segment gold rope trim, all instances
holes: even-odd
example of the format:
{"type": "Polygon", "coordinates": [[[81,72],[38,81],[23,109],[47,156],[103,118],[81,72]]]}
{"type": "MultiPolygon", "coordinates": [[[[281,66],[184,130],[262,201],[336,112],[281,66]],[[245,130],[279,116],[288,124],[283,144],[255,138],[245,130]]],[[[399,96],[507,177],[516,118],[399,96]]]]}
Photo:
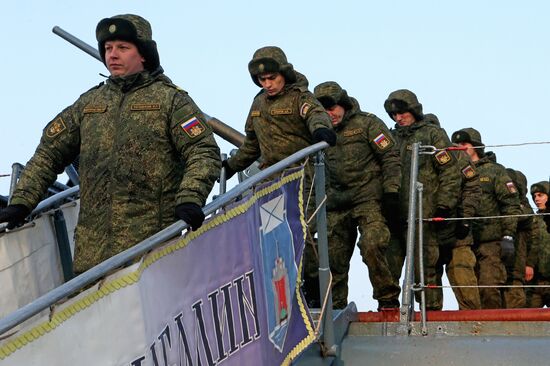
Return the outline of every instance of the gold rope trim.
{"type": "MultiPolygon", "coordinates": [[[[296,289],[296,294],[300,312],[301,315],[307,330],[307,336],[298,343],[287,355],[281,364],[281,366],[285,366],[290,365],[293,360],[315,341],[315,332],[311,323],[310,318],[300,295],[300,285],[302,278],[303,254],[299,264],[298,273],[298,277],[296,289]]],[[[301,179],[299,187],[299,192],[298,196],[299,202],[300,220],[302,229],[304,245],[304,251],[305,251],[307,232],[307,226],[305,214],[303,195],[304,183],[304,179],[301,179]]]]}
{"type": "MultiPolygon", "coordinates": [[[[302,178],[303,174],[303,169],[280,178],[279,182],[270,185],[253,194],[246,202],[231,209],[220,215],[216,216],[196,231],[192,231],[187,233],[184,238],[157,251],[155,251],[145,256],[137,270],[104,284],[100,288],[53,315],[50,320],[39,324],[11,341],[0,347],[0,360],[3,360],[13,353],[47,333],[52,331],[64,322],[71,318],[79,312],[89,307],[102,298],[115,292],[123,288],[134,284],[139,281],[144,270],[157,261],[170,254],[187,246],[189,242],[202,234],[212,228],[222,224],[229,220],[246,212],[260,198],[279,189],[284,185],[294,180],[302,178]]],[[[303,183],[303,178],[300,184],[300,193],[299,197],[302,226],[304,222],[303,215],[303,200],[301,196],[303,183]]],[[[305,316],[306,326],[309,326],[307,316],[305,316]]],[[[302,310],[301,298],[298,297],[302,310]]]]}

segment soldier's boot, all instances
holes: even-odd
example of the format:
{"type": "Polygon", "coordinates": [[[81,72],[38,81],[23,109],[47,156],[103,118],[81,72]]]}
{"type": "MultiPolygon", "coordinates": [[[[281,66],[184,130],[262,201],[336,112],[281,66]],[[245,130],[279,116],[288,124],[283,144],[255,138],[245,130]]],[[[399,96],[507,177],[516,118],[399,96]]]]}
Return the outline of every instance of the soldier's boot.
{"type": "Polygon", "coordinates": [[[470,246],[460,246],[453,249],[451,259],[447,269],[447,275],[451,286],[474,286],[472,287],[453,287],[453,291],[459,305],[459,310],[470,310],[481,309],[481,304],[479,292],[477,279],[475,271],[476,258],[470,246]]]}

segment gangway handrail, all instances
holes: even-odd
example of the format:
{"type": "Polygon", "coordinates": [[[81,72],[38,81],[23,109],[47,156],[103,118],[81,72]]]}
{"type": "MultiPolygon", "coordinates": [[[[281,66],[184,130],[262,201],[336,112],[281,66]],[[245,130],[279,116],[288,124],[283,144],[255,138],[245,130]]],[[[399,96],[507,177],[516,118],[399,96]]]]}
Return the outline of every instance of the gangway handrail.
{"type": "MultiPolygon", "coordinates": [[[[1,319],[0,320],[0,335],[16,326],[54,304],[116,269],[160,246],[168,240],[181,234],[181,232],[190,226],[184,221],[180,220],[157,233],[126,250],[106,260],[87,271],[54,289],[1,319]]],[[[325,142],[319,142],[295,153],[247,179],[213,201],[207,204],[203,209],[204,215],[210,215],[233,201],[258,183],[302,160],[309,156],[330,146],[325,142]]],[[[75,186],[57,195],[73,193],[80,188],[75,186]]],[[[38,205],[42,209],[47,206],[50,198],[38,205]]]]}

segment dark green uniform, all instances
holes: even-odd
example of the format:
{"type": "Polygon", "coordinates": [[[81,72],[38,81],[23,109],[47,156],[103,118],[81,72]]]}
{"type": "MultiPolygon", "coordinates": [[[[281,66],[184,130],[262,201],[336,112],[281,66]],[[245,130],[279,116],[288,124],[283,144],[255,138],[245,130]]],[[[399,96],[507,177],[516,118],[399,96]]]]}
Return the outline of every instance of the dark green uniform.
{"type": "MultiPolygon", "coordinates": [[[[278,94],[271,96],[263,90],[255,97],[249,112],[245,126],[245,138],[235,155],[227,160],[228,167],[235,172],[244,170],[256,160],[260,159],[260,168],[265,168],[274,164],[300,150],[309,146],[314,142],[313,135],[315,131],[322,129],[332,130],[330,119],[322,106],[308,89],[308,82],[305,76],[295,71],[282,50],[277,47],[269,46],[261,48],[255,52],[248,66],[250,74],[254,83],[261,87],[258,76],[263,73],[280,73],[285,79],[284,88],[278,94]]],[[[316,231],[316,220],[312,216],[315,210],[315,197],[312,193],[313,171],[313,164],[311,160],[305,167],[304,192],[305,202],[309,202],[307,207],[306,218],[311,220],[308,226],[308,237],[304,251],[303,262],[305,284],[304,291],[307,300],[311,307],[319,307],[318,261],[313,237],[316,231]]]]}
{"type": "MultiPolygon", "coordinates": [[[[480,286],[504,285],[507,280],[507,271],[501,259],[501,241],[504,236],[516,236],[517,218],[510,217],[491,219],[481,219],[474,221],[473,232],[474,237],[475,253],[478,261],[477,266],[478,282],[480,286]]],[[[492,152],[488,152],[479,160],[475,162],[475,166],[480,176],[480,182],[482,189],[481,203],[479,207],[477,216],[485,217],[489,216],[516,215],[521,213],[517,189],[503,166],[496,163],[492,152]]],[[[503,290],[498,288],[480,288],[482,308],[500,308],[504,306],[502,299],[503,290]]]]}
{"type": "Polygon", "coordinates": [[[35,154],[27,164],[13,197],[12,204],[22,204],[30,208],[35,207],[48,187],[69,163],[80,154],[80,212],[77,230],[74,268],[76,272],[82,272],[147,238],[176,221],[174,209],[177,204],[187,202],[203,205],[219,173],[220,167],[219,150],[204,116],[186,92],[176,87],[162,74],[153,75],[147,71],[124,78],[111,78],[105,83],[85,93],[71,106],[65,109],[47,125],[35,154]]]}
{"type": "MultiPolygon", "coordinates": [[[[446,272],[451,286],[477,286],[477,278],[475,272],[476,259],[472,249],[473,239],[471,231],[463,239],[457,239],[455,232],[460,225],[465,224],[471,227],[471,220],[466,220],[462,223],[458,222],[454,225],[448,225],[438,232],[438,240],[440,244],[440,256],[437,269],[438,279],[438,284],[442,285],[441,278],[444,264],[446,268],[446,272]]],[[[474,218],[481,198],[481,189],[478,175],[467,154],[462,151],[457,151],[456,155],[461,175],[461,190],[457,208],[456,217],[463,218],[474,218]]],[[[481,309],[479,290],[475,287],[452,287],[460,310],[481,309]]],[[[440,296],[444,296],[439,288],[440,296]]]]}
{"type": "MultiPolygon", "coordinates": [[[[407,218],[410,186],[411,152],[413,143],[419,142],[423,146],[433,146],[438,149],[444,149],[452,145],[444,130],[437,126],[435,115],[422,115],[422,107],[413,93],[407,90],[399,90],[391,93],[385,103],[385,109],[392,118],[394,104],[402,104],[415,116],[416,120],[412,125],[405,127],[397,125],[392,132],[400,147],[400,153],[402,165],[401,204],[401,216],[407,218]]],[[[442,208],[450,211],[456,207],[460,189],[460,174],[455,156],[445,150],[441,150],[431,155],[420,155],[418,181],[423,184],[423,218],[432,218],[437,208],[442,208]]],[[[437,284],[436,265],[439,254],[439,249],[436,234],[436,223],[424,223],[423,227],[424,259],[424,278],[426,284],[437,284]]],[[[395,279],[400,277],[405,257],[406,243],[406,226],[400,233],[396,233],[392,239],[388,253],[388,261],[395,279]]],[[[429,310],[440,310],[442,306],[441,300],[436,291],[430,289],[426,291],[426,305],[429,310]]],[[[418,251],[415,249],[415,278],[419,280],[418,259],[418,251]]],[[[416,300],[420,300],[420,294],[416,292],[416,300]]]]}
{"type": "MultiPolygon", "coordinates": [[[[526,298],[527,307],[536,308],[545,307],[550,307],[550,235],[547,230],[545,221],[543,220],[543,216],[534,216],[532,226],[533,236],[532,241],[528,243],[527,250],[527,261],[526,265],[534,269],[534,279],[528,283],[528,285],[547,286],[549,287],[526,288],[526,298]]],[[[534,193],[539,192],[548,195],[550,192],[550,185],[548,181],[544,181],[532,184],[530,191],[534,201],[534,193]]],[[[544,209],[540,209],[536,212],[540,214],[548,213],[548,208],[544,209]]]]}
{"type": "MultiPolygon", "coordinates": [[[[368,265],[370,279],[373,287],[373,297],[383,306],[393,299],[397,299],[400,291],[398,283],[391,275],[385,254],[388,245],[390,234],[382,215],[380,202],[383,192],[399,192],[401,181],[401,165],[397,146],[384,122],[374,115],[360,110],[358,103],[344,93],[350,104],[341,122],[335,128],[337,135],[337,144],[326,151],[326,161],[328,185],[327,196],[327,210],[330,269],[332,273],[332,287],[333,304],[335,308],[344,308],[347,304],[348,284],[348,272],[359,229],[360,237],[358,244],[364,263],[368,265]]],[[[339,85],[333,82],[327,82],[315,87],[315,97],[322,99],[327,94],[333,94],[333,90],[345,92],[339,85]]]]}
{"type": "MultiPolygon", "coordinates": [[[[524,308],[526,304],[526,292],[523,287],[525,283],[525,268],[527,264],[527,248],[528,244],[533,242],[536,238],[533,222],[534,218],[532,216],[518,217],[515,246],[515,258],[513,268],[507,273],[508,277],[507,284],[518,287],[506,288],[504,291],[504,304],[506,308],[524,308]]],[[[519,171],[511,169],[506,169],[517,189],[520,201],[521,214],[533,214],[533,211],[526,196],[527,192],[527,180],[524,174],[519,171]]]]}

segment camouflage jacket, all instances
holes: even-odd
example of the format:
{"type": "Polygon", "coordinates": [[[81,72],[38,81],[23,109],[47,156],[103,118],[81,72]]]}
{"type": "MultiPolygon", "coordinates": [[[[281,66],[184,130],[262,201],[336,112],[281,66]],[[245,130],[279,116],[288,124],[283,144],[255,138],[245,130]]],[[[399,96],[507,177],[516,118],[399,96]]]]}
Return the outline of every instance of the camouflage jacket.
{"type": "MultiPolygon", "coordinates": [[[[456,158],[444,149],[434,154],[420,154],[419,159],[419,168],[418,179],[423,185],[423,212],[424,218],[432,217],[436,207],[455,208],[458,201],[461,180],[456,158]]],[[[413,143],[419,142],[424,146],[433,146],[440,149],[451,146],[450,141],[444,130],[437,126],[431,119],[436,117],[428,113],[423,120],[414,123],[410,126],[404,127],[397,125],[392,131],[399,145],[402,167],[402,182],[401,187],[402,217],[407,217],[410,186],[411,152],[413,143]]]]}
{"type": "Polygon", "coordinates": [[[533,223],[536,240],[536,245],[531,247],[532,254],[528,252],[528,258],[527,265],[529,265],[529,258],[534,259],[536,265],[534,266],[535,270],[535,279],[539,278],[550,279],[550,235],[546,229],[546,224],[541,216],[535,216],[533,223]]]}
{"type": "Polygon", "coordinates": [[[383,192],[398,192],[401,184],[401,165],[397,144],[383,121],[373,114],[362,112],[357,107],[346,112],[341,123],[335,129],[337,136],[337,145],[326,150],[326,157],[327,177],[329,186],[327,209],[337,209],[371,200],[380,200],[383,192]]]}
{"type": "MultiPolygon", "coordinates": [[[[516,215],[521,213],[517,189],[503,166],[495,162],[491,152],[487,152],[484,157],[474,163],[476,169],[480,177],[480,183],[482,190],[481,202],[477,212],[477,216],[485,217],[488,216],[511,215],[516,215]]],[[[508,218],[486,219],[475,220],[473,228],[474,242],[479,243],[500,240],[505,235],[515,236],[517,223],[517,218],[509,217],[508,218]]]]}
{"type": "Polygon", "coordinates": [[[457,151],[456,158],[457,156],[458,164],[461,174],[461,185],[460,198],[458,204],[458,217],[470,218],[476,216],[477,206],[478,208],[481,198],[481,189],[479,179],[479,175],[475,169],[473,164],[467,154],[463,151],[457,151]]]}
{"type": "Polygon", "coordinates": [[[319,128],[332,128],[330,118],[322,106],[308,89],[308,82],[304,75],[297,73],[298,79],[296,83],[287,84],[279,94],[271,97],[262,91],[254,98],[245,126],[245,139],[235,155],[228,160],[229,167],[236,171],[242,171],[257,159],[261,157],[261,168],[268,167],[296,152],[312,144],[312,132],[319,128]]]}
{"type": "Polygon", "coordinates": [[[34,208],[58,174],[79,155],[80,190],[81,206],[76,234],[75,270],[81,272],[130,247],[176,221],[174,208],[178,203],[191,202],[203,206],[221,167],[218,147],[203,114],[186,92],[173,85],[168,78],[161,74],[153,76],[147,71],[125,78],[113,78],[81,95],[75,103],[64,110],[45,127],[41,141],[34,155],[27,164],[13,197],[12,203],[34,208]]]}

